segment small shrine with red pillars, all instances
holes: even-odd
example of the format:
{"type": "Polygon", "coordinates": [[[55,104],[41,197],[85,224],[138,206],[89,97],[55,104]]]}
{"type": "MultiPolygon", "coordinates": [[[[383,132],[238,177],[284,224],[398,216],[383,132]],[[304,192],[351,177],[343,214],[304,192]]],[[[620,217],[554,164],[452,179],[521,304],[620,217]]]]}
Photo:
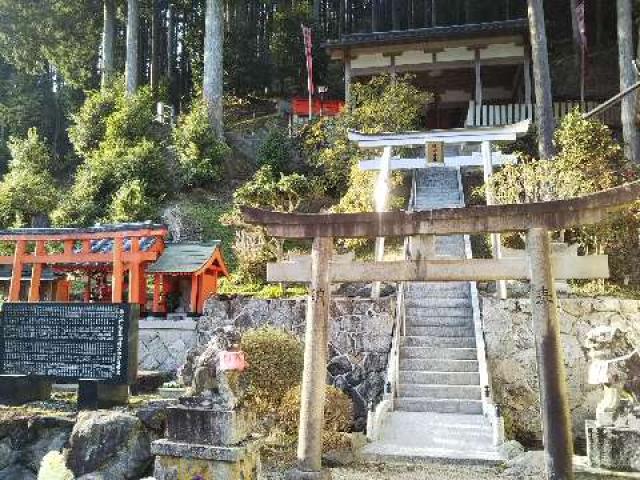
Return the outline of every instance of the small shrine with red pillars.
{"type": "Polygon", "coordinates": [[[206,298],[217,293],[218,279],[229,274],[218,241],[206,243],[167,243],[168,231],[166,226],[147,223],[97,226],[89,228],[34,228],[0,231],[0,242],[4,255],[0,255],[0,288],[9,302],[71,301],[119,303],[124,302],[139,304],[142,310],[156,316],[163,316],[168,313],[201,314],[206,298]]]}

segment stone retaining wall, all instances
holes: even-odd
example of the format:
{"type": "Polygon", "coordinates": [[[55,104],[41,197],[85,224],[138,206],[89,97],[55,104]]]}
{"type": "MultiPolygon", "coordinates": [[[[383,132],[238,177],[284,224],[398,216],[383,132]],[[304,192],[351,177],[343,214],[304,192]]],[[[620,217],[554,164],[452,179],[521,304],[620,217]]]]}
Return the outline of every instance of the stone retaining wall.
{"type": "Polygon", "coordinates": [[[160,320],[142,319],[139,325],[139,369],[174,373],[185,361],[187,352],[196,345],[197,336],[196,331],[197,322],[193,320],[178,320],[164,319],[160,320]]]}
{"type": "MultiPolygon", "coordinates": [[[[363,430],[366,424],[367,403],[381,399],[384,389],[389,352],[391,346],[396,297],[387,297],[380,299],[333,297],[330,309],[330,353],[328,382],[349,394],[354,403],[356,430],[363,430]]],[[[199,321],[196,329],[198,345],[207,344],[215,329],[227,325],[233,325],[242,330],[269,325],[282,328],[303,339],[305,326],[306,298],[294,299],[264,300],[238,297],[230,300],[210,299],[205,306],[205,314],[199,321]]]]}
{"type": "MultiPolygon", "coordinates": [[[[530,303],[529,299],[511,299],[503,301],[487,296],[481,298],[481,303],[490,372],[495,399],[503,406],[507,433],[526,443],[539,442],[541,438],[536,362],[530,303]]],[[[559,303],[561,336],[563,345],[574,434],[577,438],[585,439],[585,420],[594,418],[596,405],[601,399],[600,387],[587,385],[588,360],[584,344],[585,336],[592,328],[603,325],[617,326],[632,333],[635,344],[640,348],[640,301],[605,298],[560,298],[559,303]]]]}

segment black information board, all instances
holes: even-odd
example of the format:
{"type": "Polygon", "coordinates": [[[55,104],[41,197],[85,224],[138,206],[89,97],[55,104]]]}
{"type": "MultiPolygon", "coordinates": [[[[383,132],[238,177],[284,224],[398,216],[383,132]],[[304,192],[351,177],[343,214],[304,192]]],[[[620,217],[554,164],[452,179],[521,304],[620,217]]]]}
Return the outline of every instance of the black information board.
{"type": "Polygon", "coordinates": [[[127,304],[36,303],[5,303],[2,307],[0,318],[0,375],[26,375],[60,381],[96,380],[117,384],[130,383],[136,376],[137,352],[138,307],[127,304]]]}

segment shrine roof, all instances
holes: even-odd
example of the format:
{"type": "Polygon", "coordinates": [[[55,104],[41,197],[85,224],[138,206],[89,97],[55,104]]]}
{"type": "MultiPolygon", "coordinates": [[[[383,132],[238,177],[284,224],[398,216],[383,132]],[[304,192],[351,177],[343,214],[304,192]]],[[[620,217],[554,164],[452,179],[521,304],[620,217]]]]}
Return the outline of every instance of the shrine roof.
{"type": "Polygon", "coordinates": [[[528,28],[528,22],[526,18],[473,24],[443,26],[395,31],[360,33],[342,35],[339,39],[327,41],[323,46],[329,49],[340,49],[348,47],[423,42],[421,41],[448,40],[519,34],[526,35],[528,28]]]}
{"type": "Polygon", "coordinates": [[[168,232],[167,226],[144,221],[143,223],[131,223],[100,225],[91,227],[71,228],[20,228],[16,229],[0,230],[0,240],[49,240],[54,241],[68,239],[82,240],[83,239],[95,239],[119,237],[120,238],[130,235],[139,237],[148,236],[166,236],[168,232]]]}
{"type": "MultiPolygon", "coordinates": [[[[10,281],[12,277],[12,273],[13,269],[11,265],[0,265],[0,281],[10,281]]],[[[41,279],[43,281],[52,281],[58,278],[53,269],[45,266],[42,270],[41,279]]],[[[23,267],[22,278],[23,281],[30,280],[32,273],[32,265],[26,265],[23,267]]]]}
{"type": "MultiPolygon", "coordinates": [[[[156,262],[150,265],[147,271],[150,273],[167,273],[172,274],[185,273],[190,274],[197,273],[206,268],[219,256],[219,261],[223,262],[219,250],[221,243],[219,240],[206,243],[183,243],[167,244],[164,250],[156,262]]],[[[226,268],[223,263],[220,267],[226,272],[226,268]]]]}

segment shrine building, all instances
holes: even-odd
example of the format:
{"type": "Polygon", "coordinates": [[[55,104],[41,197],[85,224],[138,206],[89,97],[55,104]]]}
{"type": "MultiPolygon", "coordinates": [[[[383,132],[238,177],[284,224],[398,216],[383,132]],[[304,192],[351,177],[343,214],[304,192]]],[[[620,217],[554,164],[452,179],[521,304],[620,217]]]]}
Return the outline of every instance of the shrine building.
{"type": "Polygon", "coordinates": [[[148,223],[109,225],[86,228],[31,228],[0,231],[0,293],[10,302],[70,301],[116,303],[127,302],[140,305],[142,311],[154,316],[164,316],[168,313],[182,313],[188,316],[201,315],[206,298],[217,293],[218,279],[229,274],[218,241],[206,243],[167,243],[168,231],[166,226],[148,223]]]}
{"type": "MultiPolygon", "coordinates": [[[[535,121],[535,96],[533,90],[530,34],[525,0],[496,1],[481,8],[473,2],[426,0],[373,0],[364,8],[349,7],[344,16],[329,20],[324,47],[332,60],[343,63],[344,69],[345,98],[348,102],[350,88],[353,83],[366,82],[374,76],[382,74],[396,76],[409,73],[414,76],[413,83],[419,89],[433,94],[433,98],[425,105],[427,129],[448,129],[452,128],[507,125],[526,120],[535,121]]],[[[591,109],[604,99],[588,97],[583,105],[577,94],[573,97],[554,98],[554,111],[557,122],[576,108],[591,109]]],[[[610,126],[619,123],[614,115],[606,115],[601,119],[610,126]]]]}

